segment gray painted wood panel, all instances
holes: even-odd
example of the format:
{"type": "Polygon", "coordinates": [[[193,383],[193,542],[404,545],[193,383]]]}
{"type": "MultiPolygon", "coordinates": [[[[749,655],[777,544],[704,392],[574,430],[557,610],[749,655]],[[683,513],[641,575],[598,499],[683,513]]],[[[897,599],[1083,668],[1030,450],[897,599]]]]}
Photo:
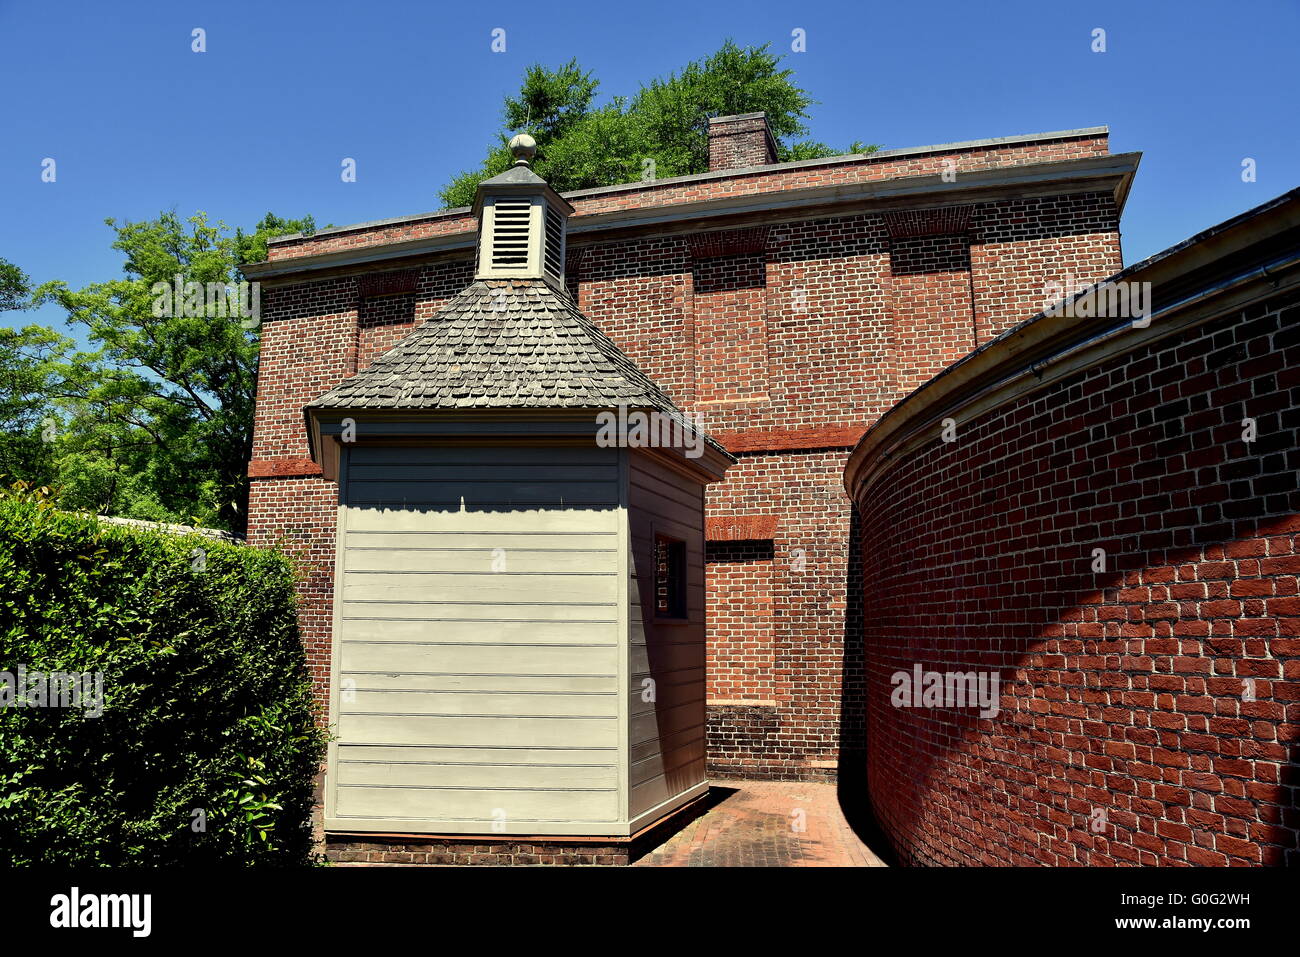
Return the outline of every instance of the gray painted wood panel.
{"type": "Polygon", "coordinates": [[[579,621],[570,617],[551,620],[522,618],[510,619],[411,619],[371,618],[354,615],[348,619],[349,633],[353,641],[515,645],[522,644],[593,645],[597,644],[612,645],[616,643],[610,633],[608,616],[579,621]]]}
{"type": "Polygon", "coordinates": [[[592,602],[584,604],[533,600],[494,603],[485,601],[439,602],[419,597],[400,601],[374,601],[366,599],[347,601],[340,599],[338,603],[345,621],[356,618],[369,619],[482,621],[615,621],[617,602],[592,602]]]}
{"type": "Polygon", "coordinates": [[[619,581],[614,570],[575,573],[473,572],[345,572],[340,593],[343,601],[400,602],[417,600],[423,603],[484,603],[497,607],[517,604],[535,596],[545,596],[548,603],[597,604],[614,605],[617,600],[619,581]]]}
{"type": "Polygon", "coordinates": [[[632,787],[660,775],[684,766],[704,760],[706,756],[706,740],[698,738],[684,738],[684,743],[668,750],[657,751],[639,760],[631,762],[629,766],[630,775],[629,782],[632,787]]]}
{"type": "Polygon", "coordinates": [[[629,717],[628,722],[629,814],[632,819],[701,785],[705,781],[704,756],[706,723],[704,700],[705,680],[703,487],[645,455],[632,455],[629,482],[629,590],[637,599],[629,604],[629,717]],[[684,541],[687,565],[687,623],[659,621],[654,617],[654,538],[659,533],[684,541]],[[643,701],[646,678],[654,682],[654,701],[643,701]]]}
{"type": "Polygon", "coordinates": [[[615,542],[608,548],[565,548],[525,546],[497,541],[492,548],[476,547],[438,547],[350,546],[346,552],[345,571],[350,575],[386,572],[423,573],[533,574],[564,573],[590,573],[590,569],[608,561],[616,551],[615,542]]]}
{"type": "Polygon", "coordinates": [[[443,762],[416,762],[366,761],[344,758],[339,763],[338,781],[341,786],[361,786],[504,789],[553,789],[555,774],[563,768],[566,785],[572,788],[612,791],[618,787],[618,768],[613,765],[533,765],[459,764],[443,762]]]}
{"type": "Polygon", "coordinates": [[[561,742],[571,748],[619,747],[617,718],[556,718],[513,715],[490,716],[474,715],[420,715],[402,711],[384,714],[345,712],[339,715],[338,728],[341,741],[358,744],[416,744],[442,746],[463,746],[534,747],[540,742],[561,742]]]}
{"type": "Polygon", "coordinates": [[[491,691],[453,692],[400,689],[370,689],[363,680],[354,688],[349,688],[343,703],[357,713],[403,713],[413,715],[488,715],[499,716],[524,715],[532,717],[618,717],[617,694],[613,689],[594,693],[564,693],[548,691],[539,693],[491,691]]]}
{"type": "Polygon", "coordinates": [[[563,832],[563,821],[577,821],[580,834],[609,821],[611,834],[626,828],[625,725],[624,513],[618,450],[578,448],[361,448],[346,456],[336,591],[335,704],[338,740],[331,749],[329,819],[359,830],[385,830],[397,823],[429,831],[478,829],[493,833],[563,832]],[[504,810],[504,830],[493,811],[504,810]]]}
{"type": "Polygon", "coordinates": [[[376,671],[397,674],[419,673],[428,674],[568,676],[617,676],[619,667],[619,650],[616,642],[600,646],[515,645],[488,644],[462,645],[427,643],[367,642],[345,640],[341,642],[340,673],[376,671]]]}
{"type": "Polygon", "coordinates": [[[618,749],[604,748],[550,748],[546,747],[514,748],[487,747],[479,748],[451,746],[432,748],[421,745],[389,745],[385,746],[341,745],[338,749],[339,761],[382,762],[397,764],[425,763],[435,765],[475,765],[497,768],[528,766],[598,767],[617,768],[618,749]]]}
{"type": "Polygon", "coordinates": [[[529,833],[532,821],[614,821],[620,817],[617,789],[584,791],[572,788],[559,790],[483,789],[341,786],[337,788],[337,817],[369,819],[381,822],[386,819],[406,819],[455,820],[483,822],[483,832],[491,832],[494,821],[501,820],[504,833],[529,833]]]}
{"type": "Polygon", "coordinates": [[[330,747],[326,826],[338,829],[474,833],[625,834],[704,788],[704,551],[702,486],[640,452],[580,447],[459,447],[348,448],[341,461],[332,702],[338,738],[330,747]],[[653,537],[659,531],[687,542],[688,622],[667,624],[652,618],[653,537]],[[642,700],[643,680],[654,680],[654,701],[642,700]]]}

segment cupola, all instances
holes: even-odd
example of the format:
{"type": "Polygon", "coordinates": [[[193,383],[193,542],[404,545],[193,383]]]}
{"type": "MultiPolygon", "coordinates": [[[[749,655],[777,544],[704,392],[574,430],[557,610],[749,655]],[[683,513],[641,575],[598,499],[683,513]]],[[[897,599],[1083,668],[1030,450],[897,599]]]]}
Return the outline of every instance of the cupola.
{"type": "Polygon", "coordinates": [[[509,147],[516,160],[511,169],[479,184],[473,210],[479,221],[476,279],[543,279],[562,289],[564,283],[566,223],[574,208],[532,170],[531,163],[537,151],[535,140],[526,133],[511,138],[509,147]]]}

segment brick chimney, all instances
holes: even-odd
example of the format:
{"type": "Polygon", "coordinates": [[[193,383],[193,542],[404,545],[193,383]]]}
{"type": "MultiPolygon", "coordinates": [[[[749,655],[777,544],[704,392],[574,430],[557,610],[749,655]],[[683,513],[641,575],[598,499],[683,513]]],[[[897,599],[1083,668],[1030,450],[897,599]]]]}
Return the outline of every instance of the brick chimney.
{"type": "Polygon", "coordinates": [[[776,145],[770,130],[765,112],[710,118],[708,129],[710,171],[737,169],[777,163],[776,145]]]}

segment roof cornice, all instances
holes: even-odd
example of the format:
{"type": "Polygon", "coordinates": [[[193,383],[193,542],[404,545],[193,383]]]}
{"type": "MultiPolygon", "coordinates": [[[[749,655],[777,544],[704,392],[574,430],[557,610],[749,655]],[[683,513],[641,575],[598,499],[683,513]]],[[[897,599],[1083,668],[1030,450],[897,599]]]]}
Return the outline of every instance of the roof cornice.
{"type": "MultiPolygon", "coordinates": [[[[831,218],[906,207],[946,205],[1039,195],[1064,195],[1083,192],[1111,192],[1121,213],[1142,154],[1135,152],[993,168],[960,173],[955,182],[947,182],[938,174],[772,191],[668,205],[648,205],[610,212],[573,216],[568,228],[571,245],[606,240],[611,234],[660,235],[747,224],[747,219],[773,223],[809,218],[810,214],[831,218]]],[[[354,250],[347,250],[246,265],[242,270],[249,279],[263,280],[471,251],[476,237],[472,227],[457,232],[354,250]]]]}
{"type": "MultiPolygon", "coordinates": [[[[655,180],[651,185],[658,187],[695,183],[762,173],[798,171],[826,166],[889,160],[941,153],[1103,136],[1109,136],[1108,126],[1090,127],[877,151],[858,154],[842,154],[814,159],[692,174],[655,180]]],[[[472,207],[467,206],[325,228],[307,236],[302,233],[287,234],[268,239],[268,245],[286,244],[300,240],[350,232],[357,232],[387,226],[455,217],[474,212],[472,207]]],[[[582,198],[646,189],[647,183],[633,182],[568,191],[558,194],[565,199],[582,198]]],[[[756,117],[764,114],[755,113],[742,115],[756,117]]]]}

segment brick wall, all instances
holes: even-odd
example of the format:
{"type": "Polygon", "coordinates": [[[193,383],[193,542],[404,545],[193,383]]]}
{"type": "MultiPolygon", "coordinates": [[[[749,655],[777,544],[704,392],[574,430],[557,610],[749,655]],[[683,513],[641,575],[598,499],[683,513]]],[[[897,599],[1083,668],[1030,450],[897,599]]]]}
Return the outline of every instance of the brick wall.
{"type": "Polygon", "coordinates": [[[766,268],[762,254],[747,254],[699,260],[693,273],[694,312],[694,391],[696,407],[747,400],[764,401],[768,398],[770,367],[766,321],[766,268]]]}
{"type": "Polygon", "coordinates": [[[762,542],[713,541],[706,556],[709,623],[709,769],[711,774],[815,779],[835,776],[842,719],[839,706],[846,641],[854,642],[853,628],[846,620],[850,505],[841,485],[847,451],[838,449],[743,454],[722,483],[708,487],[705,514],[718,521],[760,514],[773,517],[771,538],[762,542]],[[738,583],[750,587],[742,602],[735,589],[738,583]],[[745,636],[737,655],[735,636],[745,636]]]}
{"type": "Polygon", "coordinates": [[[259,477],[250,482],[248,542],[254,545],[275,545],[284,549],[298,560],[301,575],[298,587],[300,629],[306,646],[308,665],[321,708],[327,710],[328,700],[336,522],[338,499],[337,485],[317,477],[259,477]]]}
{"type": "Polygon", "coordinates": [[[707,662],[707,696],[712,700],[766,696],[766,700],[774,700],[775,651],[773,594],[774,550],[772,540],[713,541],[706,544],[706,582],[709,616],[707,662]]]}
{"type": "Polygon", "coordinates": [[[1173,864],[1218,865],[1299,863],[1295,752],[1300,740],[1300,496],[1296,480],[1300,452],[1300,306],[1292,293],[1159,340],[1141,338],[1130,350],[1045,386],[1025,387],[1010,403],[959,421],[956,442],[934,438],[896,458],[858,492],[865,632],[861,650],[869,741],[868,784],[877,819],[905,861],[933,864],[1173,864]],[[988,670],[1001,676],[1001,711],[986,718],[967,708],[893,706],[894,673],[988,670]],[[1243,418],[1256,421],[1257,441],[1243,443],[1243,418]],[[1098,547],[1105,551],[1105,570],[1094,571],[1098,547]]]}
{"type": "Polygon", "coordinates": [[[1068,196],[1043,197],[976,205],[972,211],[970,253],[975,317],[982,342],[1044,309],[1044,284],[1055,282],[1065,284],[1069,278],[1084,285],[1115,272],[1122,261],[1114,200],[1107,194],[1093,193],[1068,196]]]}
{"type": "Polygon", "coordinates": [[[894,383],[897,394],[906,394],[931,377],[935,370],[944,368],[979,345],[972,308],[972,279],[970,269],[970,242],[964,235],[892,239],[890,246],[890,290],[892,302],[894,342],[894,383]]]}
{"type": "MultiPolygon", "coordinates": [[[[1067,271],[1082,279],[1098,279],[1118,269],[1117,211],[1108,193],[967,204],[958,209],[830,216],[763,227],[571,243],[568,280],[581,308],[684,408],[701,412],[708,429],[741,458],[722,484],[709,488],[706,505],[711,528],[723,521],[760,538],[738,539],[726,532],[707,567],[711,598],[710,772],[787,778],[834,776],[843,741],[862,741],[863,714],[840,711],[842,689],[858,679],[845,670],[861,634],[850,608],[850,508],[840,480],[849,447],[896,399],[969,349],[1041,307],[1043,283],[1067,271]]],[[[329,646],[328,587],[332,568],[333,512],[318,470],[308,461],[301,406],[370,361],[470,282],[471,262],[462,255],[444,255],[409,270],[359,268],[355,275],[277,285],[264,295],[264,355],[259,391],[250,524],[253,540],[267,540],[284,527],[297,528],[312,571],[304,630],[314,663],[326,661],[329,646]]],[[[581,211],[618,204],[674,202],[865,176],[912,175],[940,169],[943,153],[709,180],[686,187],[647,186],[575,200],[581,211]]],[[[1105,137],[954,151],[962,168],[1104,154],[1105,137]]],[[[275,245],[273,258],[414,238],[410,230],[450,228],[454,215],[275,245]]]]}

